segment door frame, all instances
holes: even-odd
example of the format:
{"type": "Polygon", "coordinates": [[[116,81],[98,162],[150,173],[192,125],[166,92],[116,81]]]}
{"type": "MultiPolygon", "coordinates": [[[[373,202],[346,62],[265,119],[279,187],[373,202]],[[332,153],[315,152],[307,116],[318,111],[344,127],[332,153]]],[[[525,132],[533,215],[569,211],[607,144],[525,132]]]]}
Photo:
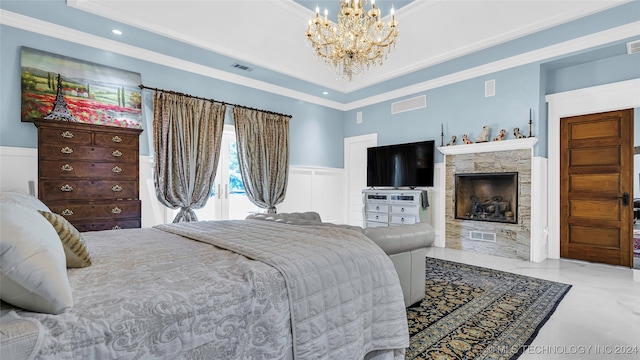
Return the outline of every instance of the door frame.
{"type": "Polygon", "coordinates": [[[547,147],[548,165],[548,220],[548,258],[555,259],[560,259],[560,138],[561,118],[581,115],[640,107],[640,78],[630,80],[554,94],[545,96],[548,106],[548,128],[547,147]]]}
{"type": "MultiPolygon", "coordinates": [[[[360,142],[367,142],[375,145],[372,146],[377,146],[378,142],[378,133],[370,133],[370,134],[348,137],[344,138],[344,185],[343,189],[344,209],[344,224],[350,224],[350,207],[348,190],[351,186],[353,167],[349,160],[350,157],[347,150],[351,148],[351,145],[360,142]]],[[[360,208],[363,206],[360,203],[360,208]]],[[[362,224],[358,225],[362,227],[362,224]]]]}

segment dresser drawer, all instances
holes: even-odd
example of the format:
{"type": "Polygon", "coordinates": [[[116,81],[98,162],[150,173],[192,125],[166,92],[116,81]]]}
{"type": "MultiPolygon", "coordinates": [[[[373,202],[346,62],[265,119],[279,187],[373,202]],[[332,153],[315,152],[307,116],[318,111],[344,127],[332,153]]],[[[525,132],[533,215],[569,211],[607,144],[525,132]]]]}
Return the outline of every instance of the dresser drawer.
{"type": "Polygon", "coordinates": [[[371,212],[380,212],[387,213],[389,208],[389,206],[385,204],[377,204],[373,203],[373,204],[370,203],[366,205],[366,211],[371,212]]]}
{"type": "Polygon", "coordinates": [[[129,218],[139,218],[141,215],[141,202],[138,200],[123,200],[106,203],[87,204],[67,203],[51,203],[47,204],[52,211],[63,216],[70,221],[79,221],[93,219],[104,219],[115,220],[129,218]]]}
{"type": "Polygon", "coordinates": [[[138,178],[138,167],[136,163],[110,162],[100,163],[102,162],[75,161],[51,160],[44,160],[40,162],[40,177],[45,178],[72,178],[93,177],[103,179],[130,179],[134,180],[138,178]]]}
{"type": "Polygon", "coordinates": [[[58,144],[62,146],[73,145],[92,145],[91,132],[89,131],[85,131],[74,129],[70,127],[62,127],[58,128],[41,128],[40,133],[40,143],[49,143],[58,144]]]}
{"type": "Polygon", "coordinates": [[[415,224],[416,222],[417,217],[416,216],[406,215],[407,216],[399,215],[391,215],[390,224],[399,224],[397,225],[404,224],[415,224]]]}
{"type": "Polygon", "coordinates": [[[96,200],[101,199],[134,199],[138,197],[139,186],[137,181],[132,181],[128,180],[124,181],[104,180],[91,181],[87,180],[66,180],[46,181],[41,181],[40,188],[41,197],[43,201],[69,200],[84,199],[96,200]]]}
{"type": "Polygon", "coordinates": [[[416,194],[401,193],[399,194],[395,194],[391,195],[390,199],[391,203],[396,202],[409,205],[414,204],[419,204],[420,200],[420,196],[416,194]]]}
{"type": "Polygon", "coordinates": [[[138,150],[133,148],[104,147],[90,146],[75,146],[71,144],[67,145],[47,144],[40,145],[39,154],[40,159],[45,160],[99,160],[125,162],[135,162],[139,161],[138,156],[138,150]]]}
{"type": "Polygon", "coordinates": [[[410,215],[415,215],[417,216],[419,212],[419,208],[416,206],[393,205],[392,205],[390,213],[403,215],[405,214],[410,215]]]}
{"type": "Polygon", "coordinates": [[[388,220],[388,214],[386,213],[368,213],[370,212],[366,213],[366,220],[369,221],[374,221],[387,222],[388,220]]]}
{"type": "Polygon", "coordinates": [[[96,133],[94,136],[94,144],[98,146],[118,147],[137,148],[138,146],[138,135],[111,134],[107,133],[96,133]]]}
{"type": "Polygon", "coordinates": [[[129,219],[127,220],[115,221],[93,222],[84,222],[72,223],[76,229],[81,232],[91,231],[112,230],[134,228],[141,228],[141,223],[140,219],[129,219]]]}

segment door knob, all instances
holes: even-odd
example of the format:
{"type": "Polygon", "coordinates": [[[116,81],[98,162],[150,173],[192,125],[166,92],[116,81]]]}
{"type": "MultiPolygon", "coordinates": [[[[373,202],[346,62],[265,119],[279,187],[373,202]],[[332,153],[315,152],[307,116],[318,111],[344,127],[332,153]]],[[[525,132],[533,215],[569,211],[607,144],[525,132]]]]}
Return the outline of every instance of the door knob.
{"type": "Polygon", "coordinates": [[[628,192],[624,192],[621,197],[619,196],[615,198],[622,199],[622,205],[624,206],[628,206],[630,203],[630,196],[628,192]]]}

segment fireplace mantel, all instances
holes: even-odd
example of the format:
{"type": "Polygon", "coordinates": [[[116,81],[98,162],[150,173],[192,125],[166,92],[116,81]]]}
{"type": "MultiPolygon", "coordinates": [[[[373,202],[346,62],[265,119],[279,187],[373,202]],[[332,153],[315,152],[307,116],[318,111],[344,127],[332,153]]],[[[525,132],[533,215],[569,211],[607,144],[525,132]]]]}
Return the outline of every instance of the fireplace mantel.
{"type": "Polygon", "coordinates": [[[515,150],[520,149],[532,149],[534,145],[538,142],[538,138],[534,137],[529,137],[531,138],[516,139],[469,144],[456,145],[450,146],[443,146],[437,148],[443,155],[452,155],[487,152],[515,150]]]}

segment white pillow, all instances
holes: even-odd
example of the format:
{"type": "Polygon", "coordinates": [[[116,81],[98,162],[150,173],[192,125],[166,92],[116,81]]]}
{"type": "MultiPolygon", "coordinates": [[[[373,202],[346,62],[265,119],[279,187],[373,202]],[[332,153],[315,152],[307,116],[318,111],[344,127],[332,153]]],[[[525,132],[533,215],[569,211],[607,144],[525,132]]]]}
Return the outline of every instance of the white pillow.
{"type": "Polygon", "coordinates": [[[55,314],[62,313],[70,309],[73,305],[71,289],[67,275],[65,253],[59,237],[52,225],[38,212],[19,205],[0,202],[0,299],[15,306],[32,311],[55,314]]]}
{"type": "Polygon", "coordinates": [[[16,191],[5,191],[0,194],[0,202],[3,203],[15,204],[19,204],[31,209],[44,211],[51,212],[51,210],[41,201],[37,198],[31,195],[24,193],[16,191]]]}

